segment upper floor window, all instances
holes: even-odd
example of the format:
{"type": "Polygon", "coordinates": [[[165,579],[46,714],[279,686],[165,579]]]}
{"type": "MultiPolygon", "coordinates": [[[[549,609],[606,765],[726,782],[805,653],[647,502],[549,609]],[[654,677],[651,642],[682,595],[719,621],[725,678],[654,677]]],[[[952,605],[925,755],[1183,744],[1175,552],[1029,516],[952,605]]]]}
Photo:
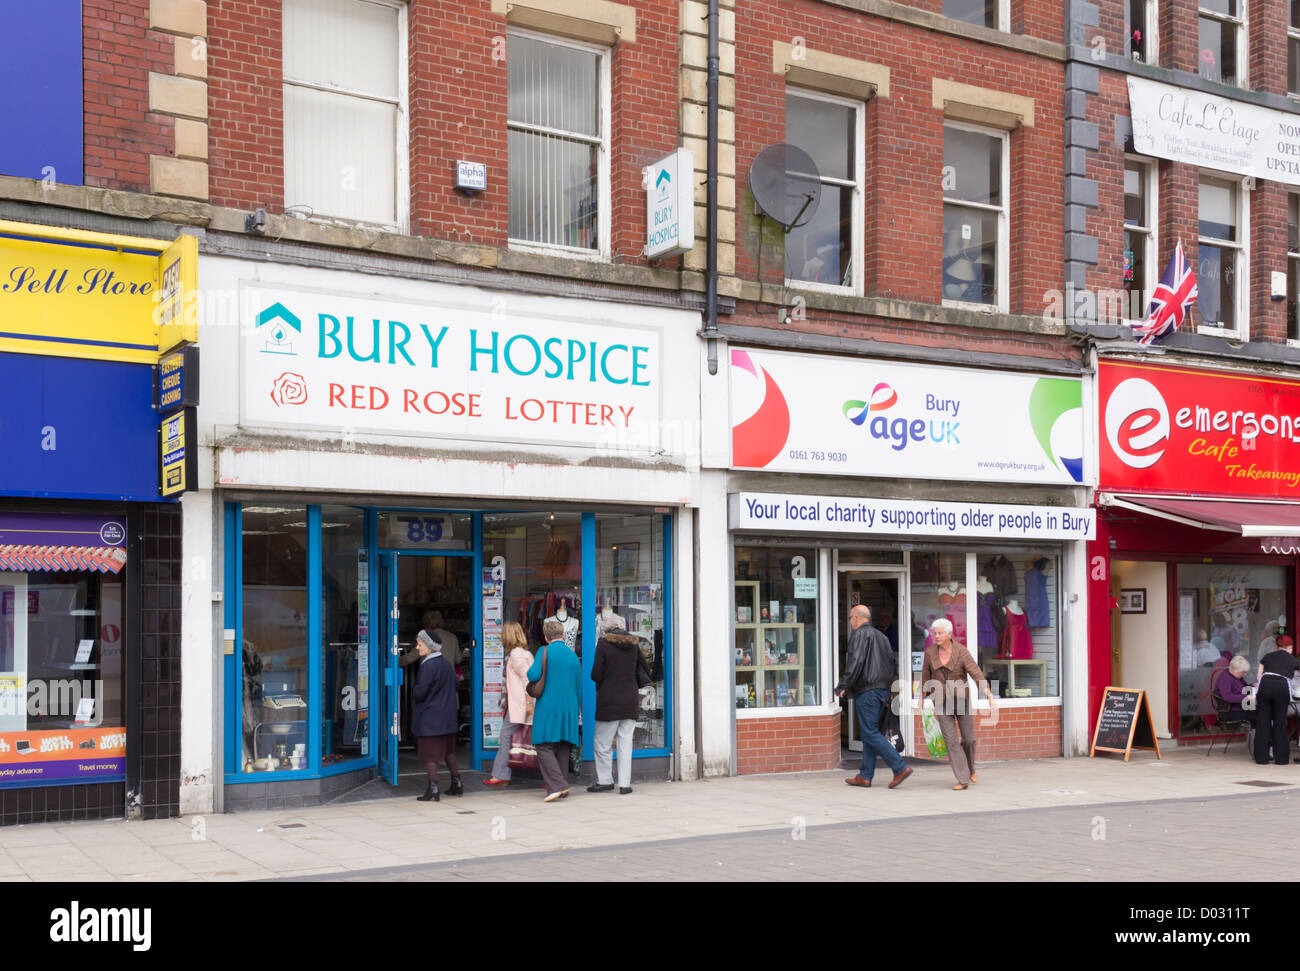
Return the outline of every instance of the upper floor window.
{"type": "MultiPolygon", "coordinates": [[[[786,236],[786,277],[789,284],[831,287],[861,292],[862,208],[864,169],[862,155],[862,104],[817,93],[786,90],[786,143],[803,150],[814,162],[821,195],[811,218],[802,219],[786,236]]],[[[813,173],[790,173],[806,177],[813,173]]]]}
{"type": "Polygon", "coordinates": [[[405,6],[385,0],[283,0],[284,160],[285,207],[305,207],[311,214],[404,228],[407,221],[407,173],[405,6]]]}
{"type": "Polygon", "coordinates": [[[1199,185],[1199,231],[1198,303],[1204,327],[1231,336],[1246,336],[1246,288],[1248,257],[1246,241],[1248,237],[1248,209],[1244,202],[1245,191],[1239,182],[1202,176],[1199,185]]]}
{"type": "Polygon", "coordinates": [[[1245,44],[1245,0],[1199,0],[1199,49],[1198,72],[1201,77],[1227,84],[1245,86],[1244,60],[1245,44]]]}
{"type": "Polygon", "coordinates": [[[1009,144],[1007,134],[949,123],[944,128],[942,273],[944,303],[989,305],[1007,311],[1009,144]]]}
{"type": "Polygon", "coordinates": [[[944,0],[943,7],[944,16],[967,23],[999,30],[1009,30],[1009,16],[1007,0],[944,0]]]}
{"type": "Polygon", "coordinates": [[[507,124],[508,128],[509,234],[512,243],[570,251],[571,255],[607,256],[609,249],[609,77],[607,50],[569,41],[516,32],[509,34],[507,124]]]}
{"type": "Polygon", "coordinates": [[[1289,341],[1300,341],[1300,273],[1300,194],[1288,193],[1288,229],[1287,280],[1288,310],[1287,336],[1289,341]]]}
{"type": "Polygon", "coordinates": [[[1127,56],[1134,60],[1146,63],[1155,63],[1157,59],[1156,45],[1157,11],[1157,0],[1125,0],[1125,41],[1127,56]]]}
{"type": "Polygon", "coordinates": [[[1289,7],[1288,36],[1288,91],[1293,94],[1300,95],[1300,0],[1290,0],[1289,7]]]}
{"type": "Polygon", "coordinates": [[[1159,274],[1155,266],[1158,249],[1156,235],[1157,189],[1156,168],[1154,164],[1129,159],[1125,161],[1124,184],[1124,247],[1123,286],[1125,294],[1124,314],[1127,319],[1135,321],[1143,320],[1159,274]]]}

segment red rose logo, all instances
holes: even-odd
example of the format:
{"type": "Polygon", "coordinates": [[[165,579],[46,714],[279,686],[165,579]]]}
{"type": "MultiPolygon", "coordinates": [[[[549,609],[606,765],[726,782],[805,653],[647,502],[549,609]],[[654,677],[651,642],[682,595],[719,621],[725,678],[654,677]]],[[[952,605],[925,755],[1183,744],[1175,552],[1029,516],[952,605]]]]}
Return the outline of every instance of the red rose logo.
{"type": "Polygon", "coordinates": [[[286,405],[299,405],[304,403],[308,398],[305,380],[300,374],[289,372],[284,372],[274,381],[272,390],[270,394],[271,399],[277,406],[286,405]]]}

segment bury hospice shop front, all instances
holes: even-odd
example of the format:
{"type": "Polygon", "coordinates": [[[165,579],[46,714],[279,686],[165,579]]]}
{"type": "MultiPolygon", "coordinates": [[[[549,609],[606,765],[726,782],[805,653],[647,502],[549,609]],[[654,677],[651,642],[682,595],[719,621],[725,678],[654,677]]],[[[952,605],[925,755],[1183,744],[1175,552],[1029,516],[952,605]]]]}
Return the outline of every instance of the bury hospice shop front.
{"type": "MultiPolygon", "coordinates": [[[[849,608],[865,603],[897,653],[899,690],[904,699],[916,697],[931,626],[939,617],[951,620],[957,640],[967,644],[1002,696],[999,720],[980,729],[981,754],[990,758],[1043,757],[1082,745],[1082,551],[1094,527],[1094,512],[1083,507],[1084,453],[1081,381],[1077,376],[979,370],[732,347],[726,442],[706,441],[706,448],[728,448],[730,468],[724,473],[731,588],[701,593],[701,604],[728,603],[724,629],[712,634],[730,646],[727,701],[735,727],[734,765],[737,772],[823,769],[838,766],[844,749],[861,751],[851,702],[842,711],[833,690],[846,658],[849,608]]],[[[908,754],[927,754],[919,721],[903,720],[908,754]]]]}
{"type": "Polygon", "coordinates": [[[1212,681],[1234,656],[1245,656],[1252,670],[1283,629],[1294,636],[1297,550],[1300,538],[1300,382],[1256,373],[1212,371],[1173,364],[1102,360],[1098,372],[1100,477],[1097,539],[1090,546],[1090,711],[1095,715],[1103,688],[1112,683],[1148,691],[1157,735],[1191,744],[1221,735],[1210,695],[1212,681]]]}

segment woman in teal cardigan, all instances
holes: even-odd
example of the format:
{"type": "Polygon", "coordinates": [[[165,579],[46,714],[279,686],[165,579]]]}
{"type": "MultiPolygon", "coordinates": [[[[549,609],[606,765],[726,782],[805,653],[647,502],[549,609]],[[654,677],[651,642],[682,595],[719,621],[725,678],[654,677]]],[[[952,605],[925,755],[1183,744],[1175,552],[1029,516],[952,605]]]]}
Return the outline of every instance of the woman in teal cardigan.
{"type": "Polygon", "coordinates": [[[564,642],[564,626],[556,620],[547,620],[543,625],[543,638],[547,643],[538,653],[527,675],[530,683],[542,678],[544,655],[546,660],[546,681],[542,696],[537,699],[534,711],[532,740],[537,750],[539,767],[547,792],[544,801],[550,802],[566,797],[570,791],[562,766],[567,766],[571,746],[578,744],[581,680],[581,664],[576,655],[564,642]]]}

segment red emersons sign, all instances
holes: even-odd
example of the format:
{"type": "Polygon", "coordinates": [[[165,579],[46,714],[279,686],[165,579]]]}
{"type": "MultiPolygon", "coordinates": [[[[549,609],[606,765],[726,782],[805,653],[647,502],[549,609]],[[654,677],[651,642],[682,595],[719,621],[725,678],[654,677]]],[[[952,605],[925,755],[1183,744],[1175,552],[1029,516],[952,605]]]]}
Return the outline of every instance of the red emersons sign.
{"type": "Polygon", "coordinates": [[[1160,365],[1101,362],[1099,369],[1100,459],[1100,487],[1107,490],[1233,497],[1300,498],[1300,382],[1160,365]]]}

